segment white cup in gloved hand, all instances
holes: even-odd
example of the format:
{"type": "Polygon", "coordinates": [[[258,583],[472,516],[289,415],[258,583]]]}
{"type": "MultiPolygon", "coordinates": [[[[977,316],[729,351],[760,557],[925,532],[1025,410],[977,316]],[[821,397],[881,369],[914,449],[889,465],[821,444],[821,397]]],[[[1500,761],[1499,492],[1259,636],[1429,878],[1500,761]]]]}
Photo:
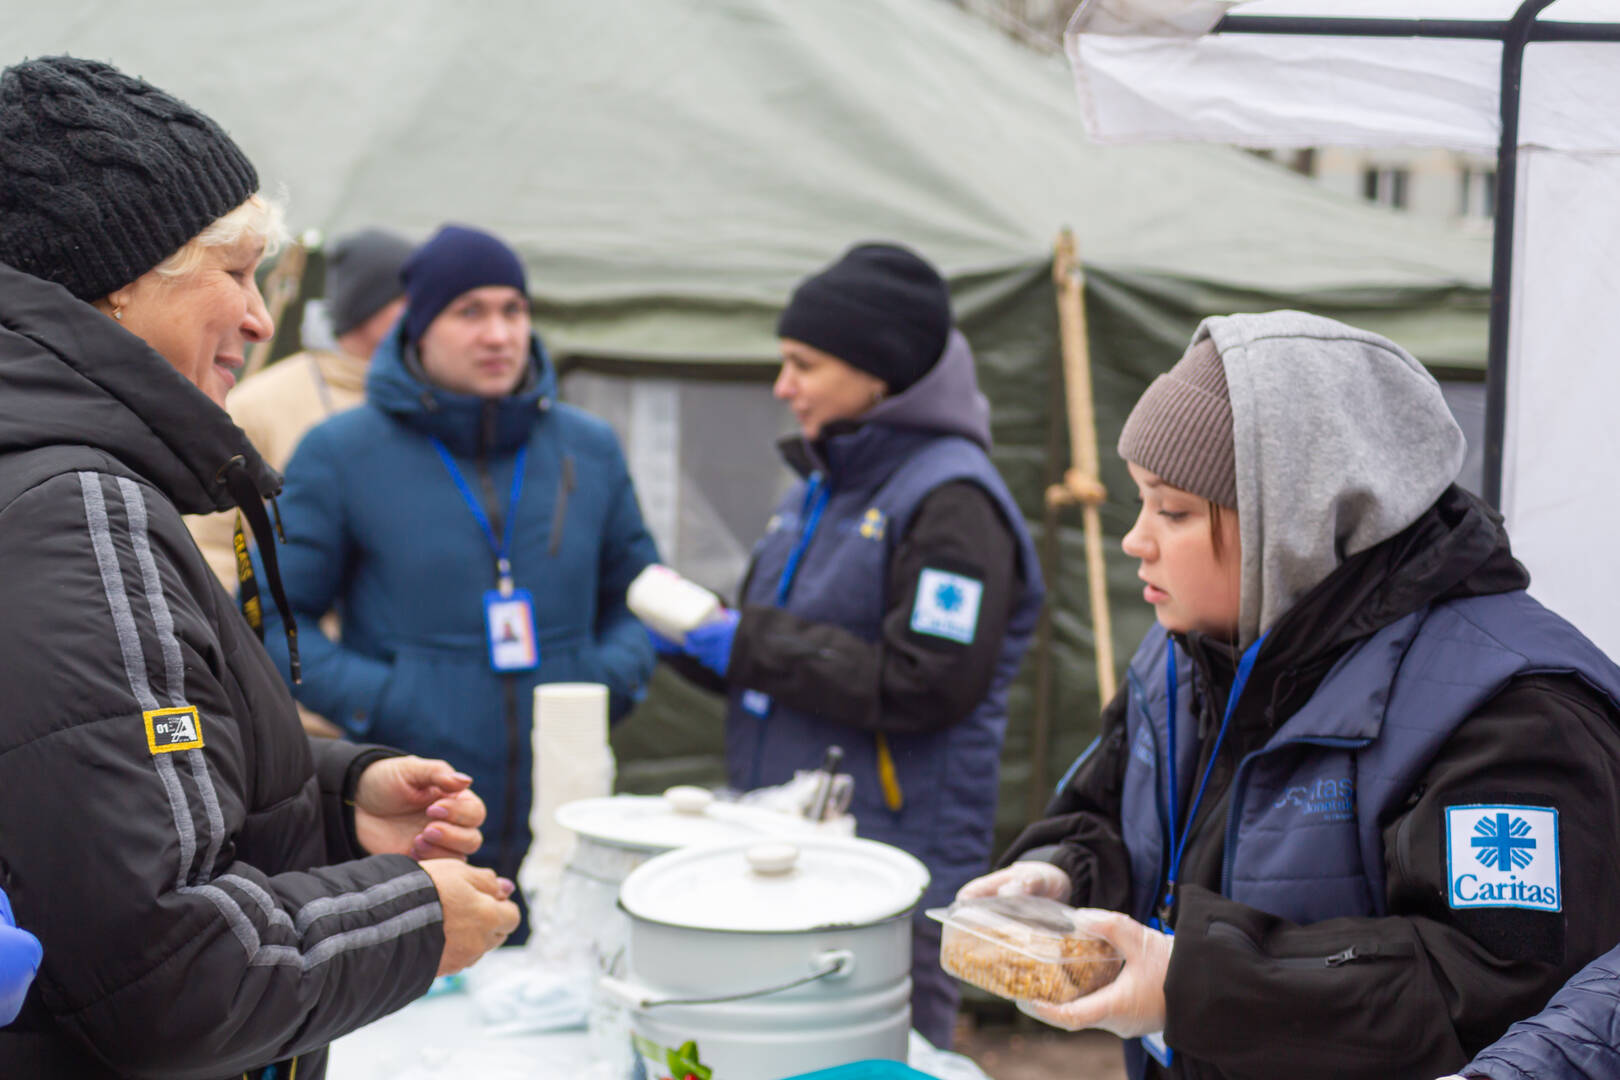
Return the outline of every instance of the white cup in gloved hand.
{"type": "Polygon", "coordinates": [[[1066,903],[1073,888],[1067,873],[1052,864],[1038,861],[1020,861],[969,882],[959,890],[956,899],[960,900],[996,896],[1025,895],[1041,896],[1066,903]]]}
{"type": "Polygon", "coordinates": [[[1123,955],[1124,967],[1114,982],[1064,1005],[1048,1005],[1025,1001],[1017,1003],[1020,1010],[1050,1025],[1071,1031],[1089,1028],[1107,1030],[1123,1038],[1133,1038],[1163,1030],[1167,1018],[1164,985],[1174,941],[1173,936],[1150,928],[1121,913],[1083,908],[1076,919],[1083,918],[1085,929],[1109,941],[1123,955]]]}

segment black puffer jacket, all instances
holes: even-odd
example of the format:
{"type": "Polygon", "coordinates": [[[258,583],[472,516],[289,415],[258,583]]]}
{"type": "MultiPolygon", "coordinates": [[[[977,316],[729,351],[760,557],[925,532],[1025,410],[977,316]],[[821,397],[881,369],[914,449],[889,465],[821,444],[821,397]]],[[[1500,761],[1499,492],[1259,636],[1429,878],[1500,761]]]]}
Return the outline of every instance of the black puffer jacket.
{"type": "MultiPolygon", "coordinates": [[[[1572,675],[1538,674],[1517,678],[1464,722],[1438,752],[1384,831],[1387,918],[1341,918],[1301,927],[1220,895],[1232,780],[1237,765],[1307,702],[1335,662],[1356,644],[1407,613],[1444,600],[1513,591],[1529,584],[1497,519],[1478,499],[1454,487],[1405,531],[1347,560],[1278,619],[1261,651],[1191,827],[1173,923],[1177,937],[1166,981],[1167,1039],[1178,1051],[1170,1070],[1149,1063],[1149,1074],[1200,1080],[1285,1077],[1400,1078],[1427,1080],[1453,1071],[1515,1020],[1537,1011],[1572,974],[1620,940],[1620,901],[1614,889],[1614,837],[1620,834],[1620,718],[1606,696],[1572,675]],[[1447,905],[1445,807],[1494,801],[1504,795],[1558,810],[1560,862],[1569,900],[1557,914],[1511,908],[1453,909],[1447,905]]],[[[1003,858],[1046,857],[1070,874],[1075,904],[1132,911],[1130,867],[1120,829],[1126,691],[1104,711],[1102,736],[1048,806],[1049,817],[1030,826],[1003,858]]],[[[1194,633],[1183,642],[1194,661],[1202,754],[1207,756],[1234,676],[1232,648],[1194,633]]]]}
{"type": "Polygon", "coordinates": [[[442,912],[430,877],[403,855],[362,857],[343,801],[377,750],[306,739],[284,683],[194,545],[179,515],[231,507],[222,476],[233,458],[259,492],[273,492],[278,480],[227,416],[145,344],[59,287],[0,265],[0,878],[20,921],[44,942],[44,963],[18,1022],[0,1033],[0,1077],[221,1079],[296,1058],[299,1080],[322,1077],[327,1042],[418,997],[432,980],[443,945],[442,912]]]}

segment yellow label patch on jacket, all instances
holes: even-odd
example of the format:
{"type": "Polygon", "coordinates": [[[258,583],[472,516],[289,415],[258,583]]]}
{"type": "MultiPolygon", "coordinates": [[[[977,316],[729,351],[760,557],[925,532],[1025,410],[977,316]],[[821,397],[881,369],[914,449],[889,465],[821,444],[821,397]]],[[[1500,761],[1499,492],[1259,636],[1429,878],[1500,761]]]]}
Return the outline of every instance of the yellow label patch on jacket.
{"type": "Polygon", "coordinates": [[[147,710],[143,715],[149,747],[152,755],[201,748],[204,744],[197,708],[190,706],[147,710]]]}

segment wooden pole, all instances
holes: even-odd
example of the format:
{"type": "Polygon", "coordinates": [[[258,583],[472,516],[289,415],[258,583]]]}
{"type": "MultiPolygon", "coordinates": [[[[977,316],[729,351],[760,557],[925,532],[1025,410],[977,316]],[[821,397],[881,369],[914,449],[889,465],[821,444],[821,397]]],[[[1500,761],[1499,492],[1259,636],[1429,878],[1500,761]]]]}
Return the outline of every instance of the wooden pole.
{"type": "Polygon", "coordinates": [[[1082,510],[1098,687],[1103,706],[1115,696],[1116,680],[1104,551],[1099,506],[1108,497],[1100,478],[1084,299],[1084,281],[1072,232],[1065,228],[1055,241],[1053,267],[1058,303],[1066,401],[1071,445],[1071,466],[1060,483],[1047,489],[1047,499],[1057,506],[1080,503],[1082,510]]]}
{"type": "MultiPolygon", "coordinates": [[[[263,290],[267,309],[273,324],[279,327],[282,317],[291,301],[298,295],[307,263],[307,251],[301,239],[292,242],[266,277],[263,290]]],[[[246,356],[241,378],[245,379],[263,368],[268,362],[274,339],[274,333],[270,338],[252,345],[246,356]]]]}
{"type": "MultiPolygon", "coordinates": [[[[1054,612],[1052,603],[1042,604],[1036,632],[1035,696],[1030,746],[1030,780],[1026,793],[1026,819],[1032,821],[1041,818],[1051,794],[1052,779],[1047,768],[1055,703],[1054,612]]],[[[1038,549],[1042,572],[1051,589],[1057,578],[1061,552],[1058,543],[1060,507],[1052,499],[1042,498],[1042,537],[1038,549]]],[[[1043,459],[1043,486],[1049,489],[1059,480],[1067,419],[1054,407],[1049,413],[1043,459]]],[[[1063,374],[1061,356],[1048,366],[1047,400],[1055,403],[1063,397],[1063,374]]]]}

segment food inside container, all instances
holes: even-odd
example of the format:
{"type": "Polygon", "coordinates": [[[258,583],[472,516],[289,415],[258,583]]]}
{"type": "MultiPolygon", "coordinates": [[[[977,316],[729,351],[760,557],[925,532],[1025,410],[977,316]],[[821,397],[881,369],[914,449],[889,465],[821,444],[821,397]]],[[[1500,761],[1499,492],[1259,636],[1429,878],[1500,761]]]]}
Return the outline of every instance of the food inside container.
{"type": "Polygon", "coordinates": [[[958,900],[945,909],[931,909],[925,913],[943,924],[941,962],[945,972],[990,992],[1013,1000],[1057,1004],[1068,1003],[1111,982],[1123,967],[1123,957],[1113,945],[1088,929],[1087,913],[1047,898],[1019,895],[958,900]]]}

